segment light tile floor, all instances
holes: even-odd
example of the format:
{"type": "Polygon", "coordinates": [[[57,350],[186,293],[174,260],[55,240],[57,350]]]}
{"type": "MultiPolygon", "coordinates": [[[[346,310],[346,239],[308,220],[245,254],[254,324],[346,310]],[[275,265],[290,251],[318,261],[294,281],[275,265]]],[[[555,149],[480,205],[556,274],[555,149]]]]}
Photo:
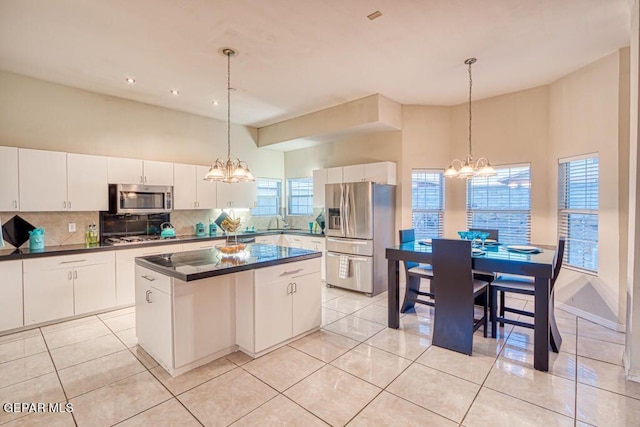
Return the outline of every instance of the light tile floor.
{"type": "MultiPolygon", "coordinates": [[[[640,384],[625,380],[622,364],[623,335],[562,311],[556,312],[564,340],[560,354],[551,353],[549,374],[533,370],[533,331],[509,325],[500,331],[498,339],[483,338],[480,330],[474,337],[474,354],[470,357],[431,346],[433,310],[425,306],[401,317],[401,330],[386,329],[386,294],[372,298],[339,289],[323,289],[323,329],[255,360],[237,352],[173,379],[137,344],[133,307],[0,337],[0,402],[73,403],[73,413],[28,414],[0,411],[0,425],[97,426],[199,425],[272,426],[281,425],[305,426],[326,425],[372,426],[388,425],[481,426],[637,426],[640,419],[640,384]]],[[[513,299],[510,304],[526,308],[532,301],[513,299]]]]}

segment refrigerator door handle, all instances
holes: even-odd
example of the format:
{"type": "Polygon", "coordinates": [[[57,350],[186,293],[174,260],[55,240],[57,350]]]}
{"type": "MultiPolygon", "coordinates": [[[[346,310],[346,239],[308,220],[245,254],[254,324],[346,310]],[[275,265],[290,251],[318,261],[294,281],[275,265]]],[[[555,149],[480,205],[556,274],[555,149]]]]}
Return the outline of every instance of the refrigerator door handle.
{"type": "Polygon", "coordinates": [[[350,232],[349,227],[349,220],[350,220],[349,216],[350,212],[349,195],[350,184],[345,184],[344,210],[344,215],[345,233],[343,234],[345,237],[349,235],[350,232]]]}
{"type": "Polygon", "coordinates": [[[340,232],[343,237],[345,235],[344,224],[344,214],[345,216],[344,207],[344,194],[345,190],[344,188],[344,184],[340,184],[340,213],[339,217],[340,225],[340,232]]]}
{"type": "Polygon", "coordinates": [[[359,245],[367,245],[369,241],[361,240],[355,240],[341,239],[331,238],[327,238],[328,243],[329,242],[340,243],[348,242],[347,243],[359,245]]]}

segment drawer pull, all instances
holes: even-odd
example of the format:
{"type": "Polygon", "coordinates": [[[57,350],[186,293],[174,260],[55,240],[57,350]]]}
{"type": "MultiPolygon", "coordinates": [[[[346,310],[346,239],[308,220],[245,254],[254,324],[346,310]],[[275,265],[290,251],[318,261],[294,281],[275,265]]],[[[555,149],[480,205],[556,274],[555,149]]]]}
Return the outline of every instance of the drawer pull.
{"type": "Polygon", "coordinates": [[[62,264],[66,264],[82,262],[86,262],[88,260],[84,259],[79,259],[81,260],[65,261],[59,263],[62,264]]]}
{"type": "Polygon", "coordinates": [[[303,271],[303,268],[301,268],[291,271],[286,271],[280,274],[280,277],[297,273],[303,271]]]}
{"type": "Polygon", "coordinates": [[[153,277],[145,275],[142,275],[141,277],[149,281],[154,281],[157,280],[153,277]]]}
{"type": "Polygon", "coordinates": [[[152,291],[151,290],[147,290],[146,293],[146,300],[148,303],[152,303],[151,299],[150,301],[150,296],[152,293],[152,291]]]}
{"type": "Polygon", "coordinates": [[[330,242],[348,244],[363,245],[367,245],[368,243],[367,241],[363,241],[349,240],[344,239],[340,240],[328,238],[327,241],[330,242]]]}

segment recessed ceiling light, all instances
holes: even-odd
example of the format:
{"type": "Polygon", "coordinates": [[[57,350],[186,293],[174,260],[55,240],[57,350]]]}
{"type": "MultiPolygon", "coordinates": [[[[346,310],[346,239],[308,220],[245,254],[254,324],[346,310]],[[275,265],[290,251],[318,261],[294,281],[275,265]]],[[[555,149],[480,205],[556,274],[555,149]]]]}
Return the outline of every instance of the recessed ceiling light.
{"type": "Polygon", "coordinates": [[[380,11],[376,11],[368,15],[367,14],[367,18],[370,20],[373,20],[382,16],[382,13],[380,11]]]}
{"type": "Polygon", "coordinates": [[[128,77],[124,80],[129,84],[133,84],[135,83],[135,79],[131,77],[128,77]]]}
{"type": "Polygon", "coordinates": [[[179,91],[174,89],[173,89],[169,92],[173,95],[179,95],[179,91]]]}
{"type": "Polygon", "coordinates": [[[219,101],[217,100],[215,100],[212,102],[214,106],[218,106],[219,105],[219,101]]]}

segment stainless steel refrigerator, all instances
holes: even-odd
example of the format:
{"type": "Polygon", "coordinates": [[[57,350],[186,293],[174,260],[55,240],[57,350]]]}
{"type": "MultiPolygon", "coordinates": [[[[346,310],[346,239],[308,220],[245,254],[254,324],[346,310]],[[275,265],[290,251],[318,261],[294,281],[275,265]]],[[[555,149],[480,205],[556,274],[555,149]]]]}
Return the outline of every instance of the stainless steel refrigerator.
{"type": "Polygon", "coordinates": [[[326,247],[327,251],[326,268],[326,281],[328,285],[363,292],[371,296],[387,290],[388,281],[387,264],[385,257],[385,249],[394,245],[395,215],[395,186],[365,182],[354,182],[356,183],[327,184],[325,188],[326,230],[326,247]]]}

